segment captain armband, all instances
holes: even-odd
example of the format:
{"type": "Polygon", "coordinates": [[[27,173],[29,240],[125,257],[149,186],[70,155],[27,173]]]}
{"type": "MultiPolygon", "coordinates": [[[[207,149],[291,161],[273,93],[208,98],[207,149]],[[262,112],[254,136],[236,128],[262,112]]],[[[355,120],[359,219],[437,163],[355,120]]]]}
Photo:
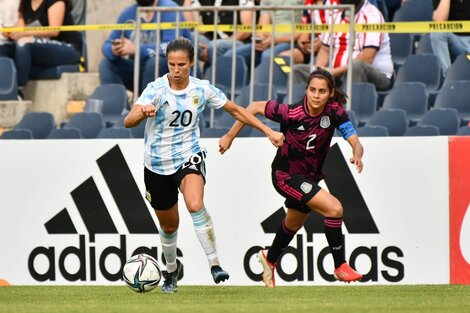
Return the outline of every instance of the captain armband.
{"type": "Polygon", "coordinates": [[[339,126],[339,130],[345,140],[349,138],[351,136],[357,133],[351,121],[347,121],[339,126]]]}

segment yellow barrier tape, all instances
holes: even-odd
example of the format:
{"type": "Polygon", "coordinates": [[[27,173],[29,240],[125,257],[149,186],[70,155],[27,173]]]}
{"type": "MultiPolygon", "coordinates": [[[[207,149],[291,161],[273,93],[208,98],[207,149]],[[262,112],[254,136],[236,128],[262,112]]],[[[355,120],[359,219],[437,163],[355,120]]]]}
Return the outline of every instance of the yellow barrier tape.
{"type": "MultiPolygon", "coordinates": [[[[376,24],[355,24],[354,28],[356,32],[376,32],[399,33],[418,33],[441,32],[470,32],[470,21],[449,21],[445,22],[400,22],[376,24]]],[[[108,30],[131,30],[135,29],[135,24],[131,23],[123,24],[109,24],[87,25],[74,25],[51,27],[4,27],[0,28],[0,32],[50,31],[85,31],[108,30]]],[[[312,27],[310,24],[280,24],[274,26],[274,32],[279,33],[291,33],[293,27],[295,32],[306,33],[311,33],[312,27]]],[[[182,22],[178,24],[180,29],[196,29],[202,32],[208,32],[216,30],[214,25],[203,25],[193,22],[182,22]]],[[[141,30],[154,30],[159,29],[163,30],[176,29],[177,23],[148,23],[142,24],[141,30]]],[[[349,31],[349,24],[334,24],[333,28],[335,32],[345,33],[349,31]]],[[[255,31],[269,33],[273,31],[273,25],[257,25],[255,31]]],[[[315,25],[314,29],[316,33],[330,32],[331,25],[315,25]]],[[[234,28],[233,25],[218,25],[217,30],[227,32],[233,32],[234,28]]],[[[238,32],[251,32],[253,27],[245,25],[240,25],[236,27],[238,32]]]]}

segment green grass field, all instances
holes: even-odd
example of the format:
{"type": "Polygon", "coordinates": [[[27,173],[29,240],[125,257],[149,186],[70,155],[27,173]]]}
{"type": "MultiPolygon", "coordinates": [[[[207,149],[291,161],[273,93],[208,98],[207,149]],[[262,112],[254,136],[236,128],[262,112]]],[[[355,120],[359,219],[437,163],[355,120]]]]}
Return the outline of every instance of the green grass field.
{"type": "Polygon", "coordinates": [[[114,286],[110,287],[100,286],[20,286],[0,287],[0,313],[41,312],[53,313],[64,312],[85,312],[89,313],[122,312],[188,312],[192,313],[201,312],[311,312],[345,313],[364,312],[424,312],[440,312],[459,313],[470,312],[470,286],[452,285],[386,286],[360,286],[346,285],[340,286],[278,287],[274,289],[267,289],[261,286],[251,287],[217,286],[180,286],[177,294],[163,294],[158,287],[154,291],[144,294],[135,293],[125,286],[114,286]]]}

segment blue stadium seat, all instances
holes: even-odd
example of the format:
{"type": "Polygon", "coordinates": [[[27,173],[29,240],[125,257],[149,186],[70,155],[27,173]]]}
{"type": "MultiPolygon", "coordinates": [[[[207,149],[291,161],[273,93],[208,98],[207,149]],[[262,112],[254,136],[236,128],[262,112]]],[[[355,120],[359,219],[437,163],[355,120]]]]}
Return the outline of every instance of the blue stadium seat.
{"type": "Polygon", "coordinates": [[[83,138],[87,139],[92,138],[96,138],[100,131],[104,128],[105,124],[103,119],[102,114],[95,112],[82,112],[76,114],[72,116],[69,122],[63,127],[67,129],[70,128],[77,128],[81,130],[83,138]]]}
{"type": "Polygon", "coordinates": [[[33,139],[33,135],[31,130],[27,129],[11,129],[13,130],[4,131],[0,137],[0,139],[33,139]]]}
{"type": "Polygon", "coordinates": [[[432,21],[433,7],[432,0],[406,0],[408,1],[403,1],[401,6],[395,13],[393,19],[394,22],[402,22],[409,21],[407,22],[416,21],[432,21]]]}
{"type": "Polygon", "coordinates": [[[432,54],[434,53],[431,45],[430,38],[430,34],[428,33],[426,33],[421,35],[415,52],[417,54],[432,54]]]}
{"type": "MultiPolygon", "coordinates": [[[[278,98],[277,92],[274,86],[272,88],[271,95],[268,94],[269,89],[268,84],[264,83],[254,83],[253,96],[252,101],[271,100],[269,99],[277,100],[278,98]]],[[[245,85],[241,90],[240,94],[236,97],[234,102],[239,105],[246,107],[250,104],[250,85],[245,85]]]]}
{"type": "Polygon", "coordinates": [[[129,105],[129,101],[126,90],[124,86],[120,84],[102,84],[95,89],[93,93],[89,97],[89,99],[99,99],[103,100],[103,104],[102,111],[103,119],[107,124],[111,125],[117,122],[121,117],[123,113],[129,105]]]}
{"type": "Polygon", "coordinates": [[[49,134],[56,126],[55,122],[54,117],[51,113],[47,112],[27,112],[22,118],[14,127],[16,129],[27,129],[31,130],[34,139],[45,139],[49,134]]]}
{"type": "Polygon", "coordinates": [[[466,125],[470,120],[470,102],[469,98],[470,92],[470,80],[468,81],[453,81],[448,83],[443,86],[437,95],[436,99],[434,103],[434,108],[453,108],[457,110],[462,123],[466,125]]]}
{"type": "MultiPolygon", "coordinates": [[[[279,95],[286,95],[288,91],[288,75],[282,69],[274,60],[272,64],[273,69],[272,76],[272,83],[276,88],[279,95]]],[[[254,75],[254,82],[259,83],[269,83],[269,78],[271,62],[269,62],[269,58],[262,60],[260,64],[255,68],[254,75]]],[[[290,57],[286,56],[275,56],[275,57],[279,63],[289,65],[290,63],[290,57]]]]}
{"type": "Polygon", "coordinates": [[[388,130],[385,126],[381,126],[377,125],[378,126],[364,126],[360,127],[357,129],[357,133],[359,137],[384,137],[389,136],[388,130]]]}
{"type": "MultiPolygon", "coordinates": [[[[232,72],[227,70],[232,68],[232,56],[221,56],[217,58],[215,68],[215,84],[222,85],[225,89],[229,98],[236,98],[231,96],[232,72]]],[[[240,93],[242,88],[247,84],[248,78],[248,68],[244,59],[241,55],[236,57],[235,74],[235,94],[234,96],[240,93]]],[[[205,72],[209,81],[213,82],[212,77],[212,66],[210,66],[205,72]]]]}
{"type": "Polygon", "coordinates": [[[130,129],[125,128],[121,127],[112,127],[110,128],[105,128],[100,131],[96,138],[131,138],[133,137],[130,129]]]}
{"type": "MultiPolygon", "coordinates": [[[[226,128],[230,129],[236,121],[234,117],[228,113],[224,111],[221,115],[216,118],[214,127],[219,128],[226,128]]],[[[249,137],[254,129],[253,128],[249,126],[244,126],[238,136],[241,137],[249,137]]]]}
{"type": "Polygon", "coordinates": [[[65,128],[53,129],[50,133],[46,139],[79,139],[83,138],[80,129],[71,127],[66,129],[65,128]]]}
{"type": "MultiPolygon", "coordinates": [[[[304,98],[305,94],[306,88],[305,84],[294,84],[292,88],[292,100],[290,103],[296,103],[304,98]]],[[[283,103],[289,103],[289,93],[287,91],[287,93],[282,100],[283,103]]]]}
{"type": "Polygon", "coordinates": [[[406,111],[399,109],[388,109],[382,110],[376,112],[371,116],[365,126],[382,126],[386,127],[390,136],[402,136],[406,131],[408,126],[408,122],[406,116],[406,111]]]}
{"type": "Polygon", "coordinates": [[[375,87],[372,83],[365,83],[353,83],[352,86],[351,109],[356,113],[358,123],[358,127],[364,125],[371,116],[376,112],[377,108],[377,102],[378,96],[375,87]]]}
{"type": "Polygon", "coordinates": [[[410,82],[421,82],[426,85],[426,89],[429,93],[437,91],[440,86],[442,76],[438,58],[432,54],[416,54],[408,57],[398,71],[395,83],[410,82]]]}
{"type": "Polygon", "coordinates": [[[0,57],[0,101],[5,100],[17,100],[18,96],[17,75],[16,68],[12,59],[5,57],[0,57]]]}
{"type": "Polygon", "coordinates": [[[423,117],[418,123],[418,125],[432,125],[438,127],[440,135],[456,135],[460,123],[457,110],[452,108],[440,108],[427,111],[423,117]]]}
{"type": "Polygon", "coordinates": [[[32,66],[30,71],[29,78],[33,80],[44,79],[59,79],[63,73],[71,73],[80,72],[80,64],[74,65],[61,65],[49,67],[32,66]]]}
{"type": "Polygon", "coordinates": [[[456,135],[461,136],[470,136],[470,126],[462,126],[464,127],[460,127],[457,132],[456,135]]]}
{"type": "Polygon", "coordinates": [[[404,82],[402,83],[398,83],[394,85],[385,98],[382,108],[385,109],[400,109],[404,110],[411,125],[416,124],[418,120],[422,118],[427,109],[428,101],[428,95],[424,83],[418,82],[404,82]]]}
{"type": "Polygon", "coordinates": [[[405,136],[436,136],[440,135],[439,128],[435,126],[431,125],[419,125],[412,127],[408,128],[404,135],[405,136]]]}
{"type": "Polygon", "coordinates": [[[347,110],[346,112],[355,129],[359,128],[358,127],[358,123],[356,113],[352,110],[347,110]]]}
{"type": "Polygon", "coordinates": [[[470,55],[465,55],[463,54],[458,56],[450,66],[446,74],[444,81],[444,85],[450,82],[459,81],[463,80],[470,81],[470,55]]]}
{"type": "Polygon", "coordinates": [[[406,58],[412,54],[413,50],[413,41],[414,35],[407,33],[390,33],[389,35],[390,39],[390,43],[392,59],[396,70],[405,62],[406,58]]]}

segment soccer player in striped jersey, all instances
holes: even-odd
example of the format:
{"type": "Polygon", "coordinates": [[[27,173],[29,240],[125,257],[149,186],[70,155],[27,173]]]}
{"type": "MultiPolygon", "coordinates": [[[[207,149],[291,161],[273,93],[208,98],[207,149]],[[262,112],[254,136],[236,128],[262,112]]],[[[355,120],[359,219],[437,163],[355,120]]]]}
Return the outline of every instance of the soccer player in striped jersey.
{"type": "MultiPolygon", "coordinates": [[[[285,143],[279,148],[272,164],[272,180],[276,191],[286,199],[287,214],[279,228],[269,250],[261,250],[258,255],[260,261],[263,267],[263,279],[267,287],[275,287],[275,271],[276,261],[292,239],[297,231],[302,227],[311,211],[315,211],[324,216],[324,230],[334,261],[335,266],[334,275],[336,279],[347,282],[359,280],[363,277],[348,265],[345,259],[344,237],[342,233],[343,212],[342,203],[327,191],[318,186],[319,181],[324,178],[321,170],[333,136],[336,128],[340,131],[343,137],[351,145],[353,152],[350,162],[356,166],[358,173],[362,171],[363,165],[362,161],[363,149],[355,130],[342,105],[346,102],[346,96],[342,90],[335,86],[334,79],[330,73],[322,69],[317,69],[310,74],[307,84],[305,97],[297,103],[291,105],[279,103],[274,100],[253,102],[247,109],[254,114],[263,114],[269,119],[280,123],[281,129],[285,136],[285,143]]],[[[237,121],[229,132],[219,140],[219,152],[223,153],[229,149],[233,140],[244,125],[237,121]]]]}
{"type": "Polygon", "coordinates": [[[146,119],[144,163],[144,178],[146,189],[146,197],[155,211],[160,224],[160,236],[163,253],[165,257],[167,270],[164,274],[163,292],[170,293],[177,291],[177,279],[182,276],[182,263],[177,260],[177,236],[179,223],[178,202],[178,188],[183,195],[186,206],[191,215],[196,234],[206,254],[214,282],[218,283],[229,278],[229,274],[221,268],[217,253],[214,229],[211,217],[205,207],[203,199],[205,179],[205,162],[206,152],[199,144],[199,116],[205,108],[223,108],[235,118],[262,131],[277,148],[283,144],[284,137],[282,133],[273,131],[245,109],[228,100],[222,92],[207,81],[190,76],[190,70],[194,61],[194,47],[188,39],[181,37],[169,42],[166,52],[169,73],[148,84],[124,120],[125,127],[135,127],[146,119]]]}

